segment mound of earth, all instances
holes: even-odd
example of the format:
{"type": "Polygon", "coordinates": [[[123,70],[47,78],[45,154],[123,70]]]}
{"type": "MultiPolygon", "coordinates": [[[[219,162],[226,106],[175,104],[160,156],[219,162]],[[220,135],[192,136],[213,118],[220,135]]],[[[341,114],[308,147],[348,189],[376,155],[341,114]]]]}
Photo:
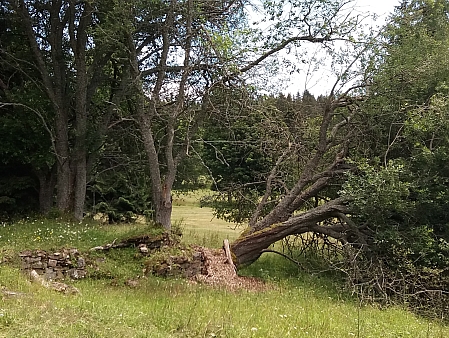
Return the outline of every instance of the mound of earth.
{"type": "MultiPolygon", "coordinates": [[[[234,266],[228,263],[224,250],[220,249],[213,249],[197,246],[188,248],[177,247],[174,252],[162,250],[153,255],[149,254],[149,259],[146,264],[146,271],[155,275],[163,277],[183,277],[194,283],[200,283],[210,285],[216,287],[223,287],[230,290],[246,289],[247,290],[261,290],[269,288],[264,282],[257,278],[238,276],[234,270],[234,266]]],[[[170,250],[170,248],[165,249],[170,250]]]]}
{"type": "Polygon", "coordinates": [[[140,253],[148,258],[146,264],[145,272],[159,276],[166,277],[173,276],[186,278],[193,282],[197,282],[233,290],[241,289],[252,290],[261,290],[269,288],[264,282],[257,278],[238,276],[235,271],[233,265],[229,264],[224,249],[212,249],[198,246],[190,247],[180,244],[179,241],[171,239],[169,233],[157,236],[150,236],[146,235],[136,236],[122,241],[92,248],[93,251],[100,251],[132,246],[137,248],[140,253]]]}
{"type": "Polygon", "coordinates": [[[237,290],[242,289],[254,291],[261,291],[269,288],[269,286],[259,279],[252,277],[238,276],[235,271],[233,266],[228,264],[225,253],[222,249],[211,249],[202,247],[198,247],[197,250],[202,253],[205,260],[205,269],[204,273],[195,275],[191,280],[219,287],[224,287],[231,290],[237,290]]]}

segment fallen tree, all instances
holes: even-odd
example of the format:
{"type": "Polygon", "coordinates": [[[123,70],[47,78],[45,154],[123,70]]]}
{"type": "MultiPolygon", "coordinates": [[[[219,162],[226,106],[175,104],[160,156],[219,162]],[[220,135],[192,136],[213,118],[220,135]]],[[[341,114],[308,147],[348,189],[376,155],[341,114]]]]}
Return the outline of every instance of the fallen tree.
{"type": "Polygon", "coordinates": [[[346,172],[355,169],[344,161],[351,141],[356,132],[351,123],[359,110],[359,104],[364,98],[350,96],[351,89],[340,95],[336,95],[332,92],[320,105],[321,113],[321,123],[318,129],[318,139],[308,157],[302,162],[302,169],[295,183],[290,188],[280,172],[280,168],[289,164],[292,156],[304,149],[300,139],[295,144],[291,138],[266,179],[265,193],[255,209],[248,223],[247,229],[230,245],[234,263],[238,267],[252,263],[272,244],[291,235],[297,235],[309,232],[313,232],[331,237],[343,243],[356,242],[363,244],[365,240],[365,236],[351,221],[347,215],[350,211],[348,207],[349,198],[340,196],[334,191],[329,190],[332,185],[342,181],[346,172]],[[281,186],[285,194],[276,197],[271,194],[275,188],[278,192],[281,186]],[[269,208],[270,204],[275,207],[269,208]]]}
{"type": "Polygon", "coordinates": [[[266,192],[258,203],[245,231],[231,246],[234,263],[239,267],[254,262],[273,243],[281,239],[291,240],[291,235],[312,234],[313,246],[304,240],[307,236],[300,237],[298,252],[303,253],[306,246],[328,260],[326,268],[344,273],[352,292],[362,301],[406,304],[419,313],[443,320],[448,310],[449,284],[449,250],[447,172],[448,139],[442,135],[447,135],[447,91],[441,92],[437,82],[447,78],[447,73],[437,68],[423,69],[421,74],[417,72],[422,61],[439,54],[441,43],[435,33],[447,30],[447,26],[430,30],[428,16],[421,16],[422,8],[436,17],[447,17],[447,10],[417,1],[401,7],[386,33],[387,46],[384,54],[386,63],[379,66],[380,74],[374,74],[362,108],[358,107],[359,98],[353,95],[330,95],[320,102],[321,110],[318,140],[313,148],[301,148],[297,142],[288,146],[266,179],[266,192]],[[292,151],[310,154],[301,165],[300,173],[294,184],[282,178],[281,169],[293,171],[293,166],[288,167],[288,156],[292,151]],[[432,42],[421,50],[426,53],[410,56],[410,46],[432,42]],[[278,197],[270,192],[283,186],[284,193],[278,197]],[[417,31],[431,33],[426,41],[417,31]],[[323,246],[331,246],[330,254],[326,257],[323,246]],[[350,148],[354,162],[348,162],[350,148]],[[410,57],[409,63],[404,63],[405,56],[410,57]],[[352,163],[357,163],[357,168],[351,168],[352,163]]]}
{"type": "Polygon", "coordinates": [[[318,207],[311,210],[292,217],[285,221],[270,225],[253,232],[249,228],[249,233],[245,233],[232,243],[231,248],[235,265],[240,266],[252,263],[272,244],[291,235],[298,235],[309,232],[317,233],[329,236],[339,240],[343,242],[347,242],[347,238],[350,228],[346,223],[339,221],[331,225],[322,223],[325,221],[333,218],[338,219],[348,209],[345,205],[346,199],[340,198],[328,202],[318,207]]]}

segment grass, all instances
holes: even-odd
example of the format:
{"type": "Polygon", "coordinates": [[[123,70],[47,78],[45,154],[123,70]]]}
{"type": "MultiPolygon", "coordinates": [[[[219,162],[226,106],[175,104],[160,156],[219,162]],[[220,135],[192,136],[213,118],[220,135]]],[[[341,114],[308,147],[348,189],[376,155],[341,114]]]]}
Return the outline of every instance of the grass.
{"type": "Polygon", "coordinates": [[[186,194],[180,194],[176,195],[173,201],[174,207],[172,220],[175,225],[180,225],[185,235],[185,242],[189,244],[207,245],[211,247],[222,247],[223,239],[227,238],[231,240],[236,239],[242,229],[238,228],[235,224],[230,223],[214,217],[212,209],[208,207],[200,207],[199,199],[206,193],[203,191],[186,194]]]}
{"type": "MultiPolygon", "coordinates": [[[[60,294],[29,282],[14,264],[6,263],[0,264],[0,285],[8,290],[24,293],[19,297],[0,296],[0,337],[204,337],[384,337],[433,337],[438,338],[449,337],[449,327],[416,316],[398,307],[383,309],[373,306],[360,305],[357,300],[341,290],[338,280],[322,276],[313,276],[304,273],[291,263],[271,254],[265,254],[254,264],[241,272],[246,275],[263,278],[274,287],[269,290],[261,292],[240,291],[232,292],[191,283],[181,279],[164,279],[151,276],[142,276],[143,259],[136,256],[134,249],[122,249],[109,252],[95,253],[90,259],[105,258],[93,278],[72,282],[82,294],[70,295],[60,294]],[[140,285],[133,289],[124,283],[127,278],[139,279],[140,285]]],[[[78,223],[29,219],[10,225],[3,224],[0,228],[0,258],[14,257],[14,253],[23,249],[68,247],[76,246],[84,251],[93,246],[110,242],[116,238],[141,231],[144,226],[100,226],[93,223],[78,223]]],[[[212,218],[211,210],[198,208],[193,204],[175,206],[173,218],[182,219],[186,241],[216,246],[225,237],[234,238],[240,232],[212,218]]]]}
{"type": "Polygon", "coordinates": [[[353,301],[336,296],[332,297],[324,285],[304,284],[305,280],[294,283],[280,283],[276,289],[262,293],[244,292],[230,293],[224,290],[216,290],[178,280],[167,280],[148,278],[139,288],[133,289],[122,286],[113,286],[106,282],[98,280],[86,280],[76,283],[83,295],[66,296],[23,282],[23,277],[14,269],[2,269],[1,278],[7,277],[8,284],[25,293],[25,297],[4,300],[0,310],[0,337],[108,337],[112,336],[141,337],[365,337],[446,337],[449,330],[415,317],[404,310],[391,308],[381,311],[371,307],[358,308],[353,301]],[[358,317],[360,317],[360,334],[358,330],[358,317]]]}

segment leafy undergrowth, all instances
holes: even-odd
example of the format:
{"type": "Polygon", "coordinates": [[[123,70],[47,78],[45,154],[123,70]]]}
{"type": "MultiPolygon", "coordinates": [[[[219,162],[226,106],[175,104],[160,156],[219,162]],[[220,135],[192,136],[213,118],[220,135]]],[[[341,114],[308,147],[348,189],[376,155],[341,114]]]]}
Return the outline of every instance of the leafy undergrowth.
{"type": "Polygon", "coordinates": [[[259,277],[272,284],[273,288],[257,292],[244,290],[231,291],[190,282],[182,279],[165,279],[142,274],[146,258],[136,254],[136,250],[131,248],[89,253],[89,259],[97,263],[91,267],[91,278],[72,282],[81,292],[76,295],[63,295],[29,282],[8,256],[23,249],[73,247],[84,250],[145,230],[144,226],[100,226],[93,224],[77,224],[54,221],[29,220],[13,225],[5,225],[0,228],[1,259],[7,261],[0,264],[0,282],[2,289],[19,293],[13,296],[0,292],[0,337],[265,337],[449,337],[449,327],[425,320],[399,308],[378,309],[373,306],[361,306],[357,300],[341,291],[337,280],[326,276],[306,274],[290,263],[277,256],[266,254],[257,262],[244,270],[242,274],[259,277]]]}

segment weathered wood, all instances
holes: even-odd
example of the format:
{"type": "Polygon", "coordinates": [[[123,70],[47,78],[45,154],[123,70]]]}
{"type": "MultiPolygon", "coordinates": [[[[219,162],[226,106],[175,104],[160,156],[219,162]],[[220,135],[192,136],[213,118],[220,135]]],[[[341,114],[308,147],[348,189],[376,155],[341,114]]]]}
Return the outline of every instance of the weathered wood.
{"type": "Polygon", "coordinates": [[[1,290],[1,294],[2,294],[7,297],[20,297],[26,295],[25,293],[13,291],[8,290],[4,287],[3,286],[1,290]]]}
{"type": "Polygon", "coordinates": [[[227,239],[226,238],[223,242],[223,248],[225,252],[226,258],[226,262],[232,266],[235,273],[236,273],[236,267],[233,261],[230,248],[229,240],[227,239]]]}
{"type": "Polygon", "coordinates": [[[108,250],[112,248],[117,248],[117,245],[115,243],[117,239],[113,239],[115,240],[111,243],[106,244],[102,246],[97,246],[90,249],[90,251],[95,251],[108,250]]]}
{"type": "Polygon", "coordinates": [[[116,243],[117,239],[115,239],[112,243],[106,244],[102,246],[97,246],[90,249],[92,251],[106,251],[112,249],[118,248],[133,247],[138,247],[144,243],[148,250],[159,248],[165,245],[170,245],[172,242],[168,233],[162,233],[164,234],[154,236],[146,234],[132,237],[128,238],[116,243]]]}
{"type": "Polygon", "coordinates": [[[339,198],[328,202],[304,213],[291,217],[287,221],[275,224],[254,232],[245,233],[238,238],[231,244],[230,248],[232,255],[233,261],[237,268],[250,264],[257,260],[263,252],[276,242],[290,235],[296,235],[308,232],[315,232],[330,236],[338,240],[344,239],[345,233],[349,228],[344,222],[338,222],[331,226],[323,225],[319,224],[324,220],[337,217],[347,210],[345,198],[339,198]]]}

